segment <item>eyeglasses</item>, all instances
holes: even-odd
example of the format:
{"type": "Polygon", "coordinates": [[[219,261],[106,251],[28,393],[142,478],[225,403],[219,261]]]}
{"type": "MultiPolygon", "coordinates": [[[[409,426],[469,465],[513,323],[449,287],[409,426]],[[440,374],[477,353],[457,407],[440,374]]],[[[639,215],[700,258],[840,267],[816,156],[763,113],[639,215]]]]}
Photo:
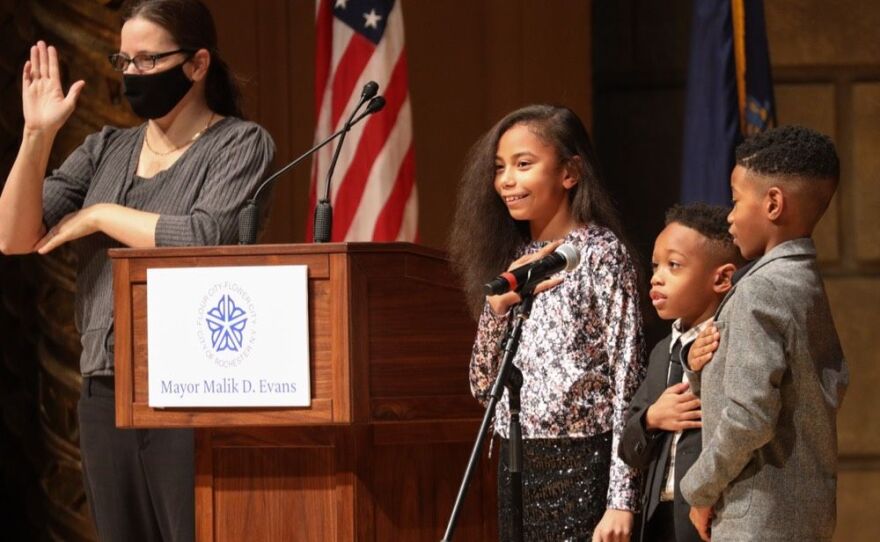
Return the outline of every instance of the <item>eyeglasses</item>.
{"type": "Polygon", "coordinates": [[[123,53],[115,53],[107,56],[113,69],[121,72],[126,71],[130,64],[134,64],[139,71],[146,71],[154,68],[156,64],[157,60],[179,53],[185,53],[190,54],[194,51],[186,49],[179,49],[173,51],[155,54],[139,54],[132,58],[123,53]]]}

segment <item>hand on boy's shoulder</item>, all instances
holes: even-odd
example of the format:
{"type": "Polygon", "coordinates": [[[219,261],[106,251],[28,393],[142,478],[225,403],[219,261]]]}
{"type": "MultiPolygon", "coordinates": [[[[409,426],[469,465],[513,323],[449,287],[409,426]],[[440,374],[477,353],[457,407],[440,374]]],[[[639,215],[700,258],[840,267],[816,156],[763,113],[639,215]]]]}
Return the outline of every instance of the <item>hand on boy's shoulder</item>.
{"type": "Polygon", "coordinates": [[[674,432],[690,429],[696,429],[701,428],[701,406],[700,399],[690,392],[688,383],[678,383],[667,388],[660,396],[647,410],[645,416],[645,429],[650,430],[658,430],[674,432]]]}
{"type": "Polygon", "coordinates": [[[704,329],[700,333],[694,341],[688,351],[687,360],[687,364],[691,371],[696,372],[701,371],[704,366],[710,362],[715,352],[718,348],[720,339],[720,333],[712,322],[704,329]]]}

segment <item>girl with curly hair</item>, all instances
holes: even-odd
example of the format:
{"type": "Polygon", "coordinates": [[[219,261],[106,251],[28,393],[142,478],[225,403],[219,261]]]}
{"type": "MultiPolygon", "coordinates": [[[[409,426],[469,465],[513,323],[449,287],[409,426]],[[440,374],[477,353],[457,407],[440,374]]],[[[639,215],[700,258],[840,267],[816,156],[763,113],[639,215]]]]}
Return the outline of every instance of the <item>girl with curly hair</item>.
{"type": "MultiPolygon", "coordinates": [[[[563,277],[554,277],[538,285],[530,318],[525,322],[515,363],[524,375],[522,398],[524,539],[528,540],[590,539],[604,541],[629,540],[638,500],[638,473],[619,460],[616,450],[624,427],[626,407],[644,375],[644,351],[636,267],[622,234],[619,218],[601,181],[589,137],[579,118],[568,108],[534,104],[508,114],[473,146],[461,182],[450,246],[451,259],[461,275],[479,323],[470,366],[470,386],[475,397],[486,402],[501,359],[501,342],[511,321],[510,308],[521,300],[516,292],[484,297],[481,286],[503,270],[515,268],[547,255],[564,242],[580,251],[580,265],[563,277]]],[[[507,439],[509,412],[506,393],[497,406],[494,430],[502,437],[499,471],[499,527],[502,540],[509,538],[507,439]]]]}

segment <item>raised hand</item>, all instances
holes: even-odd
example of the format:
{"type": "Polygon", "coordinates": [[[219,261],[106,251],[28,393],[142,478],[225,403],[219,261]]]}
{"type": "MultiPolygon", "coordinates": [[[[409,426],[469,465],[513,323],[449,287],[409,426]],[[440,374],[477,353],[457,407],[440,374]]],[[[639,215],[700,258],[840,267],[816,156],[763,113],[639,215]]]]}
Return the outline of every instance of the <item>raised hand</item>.
{"type": "MultiPolygon", "coordinates": [[[[509,292],[504,294],[493,296],[488,296],[487,300],[495,314],[502,315],[506,313],[510,307],[520,302],[522,298],[517,292],[509,292]]],[[[563,243],[563,240],[558,240],[550,243],[535,253],[528,254],[512,262],[508,269],[508,271],[535,261],[551,254],[563,243]]],[[[545,280],[538,284],[533,292],[536,294],[545,291],[559,284],[563,281],[562,276],[545,280]]]]}
{"type": "Polygon", "coordinates": [[[56,49],[41,40],[30,49],[30,59],[26,62],[23,70],[22,91],[23,111],[26,131],[54,134],[60,129],[75,109],[77,99],[85,85],[84,81],[77,81],[70,88],[66,96],[62,90],[58,58],[56,49]]]}

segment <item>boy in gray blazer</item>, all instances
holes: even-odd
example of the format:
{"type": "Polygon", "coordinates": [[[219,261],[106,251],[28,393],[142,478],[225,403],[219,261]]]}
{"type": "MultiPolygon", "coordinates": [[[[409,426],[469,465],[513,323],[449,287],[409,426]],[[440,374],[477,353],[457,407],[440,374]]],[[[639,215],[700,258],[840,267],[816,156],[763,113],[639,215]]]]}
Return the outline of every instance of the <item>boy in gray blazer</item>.
{"type": "Polygon", "coordinates": [[[840,165],[831,139],[804,127],[784,126],[752,137],[738,147],[731,182],[734,207],[729,215],[730,231],[744,258],[756,260],[727,295],[718,309],[708,348],[696,342],[689,359],[695,372],[708,357],[714,358],[698,373],[689,373],[693,389],[701,396],[703,413],[703,451],[681,482],[682,495],[691,505],[691,519],[703,540],[725,541],[830,541],[835,527],[837,451],[836,418],[848,381],[848,372],[818,268],[815,247],[810,237],[836,189],[840,165]],[[717,347],[714,356],[706,352],[717,347]]]}

